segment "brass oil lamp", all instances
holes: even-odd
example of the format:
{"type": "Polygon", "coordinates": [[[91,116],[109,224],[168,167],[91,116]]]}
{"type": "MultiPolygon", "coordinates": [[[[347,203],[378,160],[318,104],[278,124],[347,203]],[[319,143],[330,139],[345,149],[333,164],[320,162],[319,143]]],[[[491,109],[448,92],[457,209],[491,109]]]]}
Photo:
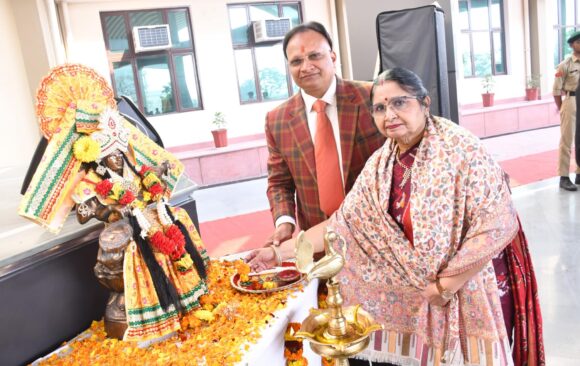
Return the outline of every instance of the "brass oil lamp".
{"type": "Polygon", "coordinates": [[[375,322],[371,315],[362,309],[360,305],[343,307],[343,299],[340,292],[340,287],[336,277],[345,264],[345,256],[336,251],[333,244],[339,238],[336,233],[330,231],[325,234],[324,239],[325,256],[315,263],[313,261],[313,245],[305,239],[303,231],[299,234],[296,243],[296,265],[299,271],[306,274],[308,281],[317,278],[327,280],[328,295],[326,300],[328,309],[311,309],[308,317],[304,320],[300,329],[295,335],[295,337],[308,340],[313,351],[321,356],[334,359],[336,366],[349,366],[348,358],[362,352],[369,344],[371,332],[382,329],[382,326],[375,322]]]}

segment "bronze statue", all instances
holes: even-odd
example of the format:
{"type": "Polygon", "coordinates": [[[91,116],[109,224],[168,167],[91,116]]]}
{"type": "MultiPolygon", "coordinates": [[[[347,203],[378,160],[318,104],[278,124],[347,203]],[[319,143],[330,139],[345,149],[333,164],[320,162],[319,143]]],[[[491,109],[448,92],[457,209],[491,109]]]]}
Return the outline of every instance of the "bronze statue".
{"type": "Polygon", "coordinates": [[[112,291],[107,307],[105,319],[107,332],[111,336],[137,342],[160,339],[182,329],[181,317],[199,308],[199,298],[208,292],[206,277],[209,258],[189,215],[183,209],[171,207],[168,202],[185,167],[176,157],[155,143],[119,114],[113,97],[114,93],[105,80],[93,70],[79,64],[67,64],[56,68],[42,80],[37,97],[37,110],[41,130],[48,143],[42,159],[37,167],[19,207],[19,214],[30,219],[54,233],[60,231],[74,206],[79,223],[85,223],[94,218],[105,223],[106,227],[99,240],[99,252],[95,273],[100,282],[112,291]]]}
{"type": "Polygon", "coordinates": [[[105,330],[108,336],[113,338],[122,339],[127,326],[127,322],[125,310],[124,291],[123,266],[124,252],[131,239],[133,234],[131,226],[124,220],[120,220],[107,226],[101,233],[99,237],[99,248],[97,258],[97,263],[94,268],[94,273],[100,283],[111,291],[106,307],[104,320],[105,326],[105,330]]]}

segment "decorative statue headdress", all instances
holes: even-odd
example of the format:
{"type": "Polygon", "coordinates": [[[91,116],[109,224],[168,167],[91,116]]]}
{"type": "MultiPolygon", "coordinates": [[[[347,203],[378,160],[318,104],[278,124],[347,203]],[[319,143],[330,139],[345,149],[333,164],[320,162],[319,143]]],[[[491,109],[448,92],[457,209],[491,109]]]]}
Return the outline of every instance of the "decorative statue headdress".
{"type": "MultiPolygon", "coordinates": [[[[181,218],[177,220],[167,201],[185,167],[171,154],[160,147],[119,114],[111,90],[103,78],[91,69],[81,65],[65,65],[56,68],[42,81],[38,96],[37,112],[42,132],[49,141],[43,157],[21,202],[19,213],[55,233],[59,231],[72,208],[77,204],[77,217],[81,223],[94,218],[107,222],[126,216],[126,225],[130,225],[133,236],[130,244],[146,265],[156,295],[142,300],[140,296],[131,296],[130,306],[135,310],[133,318],[142,319],[140,310],[158,301],[162,311],[155,310],[158,335],[164,335],[172,330],[165,322],[177,310],[181,312],[191,308],[201,294],[207,291],[202,281],[206,276],[205,261],[193,242],[197,234],[194,230],[190,233],[181,218]],[[195,284],[195,277],[189,277],[194,270],[201,277],[194,292],[190,287],[187,293],[179,294],[177,289],[195,284]],[[157,255],[163,255],[171,261],[173,268],[163,268],[168,261],[159,259],[157,255]],[[175,274],[189,276],[174,281],[175,274]]],[[[147,337],[149,331],[141,333],[142,329],[128,322],[133,330],[129,338],[147,337]]],[[[125,275],[137,287],[139,274],[125,275]]],[[[138,259],[130,256],[125,258],[130,268],[138,259]]],[[[151,318],[148,311],[143,311],[149,330],[151,318]]]]}
{"type": "MultiPolygon", "coordinates": [[[[116,150],[121,151],[134,167],[143,165],[157,166],[167,161],[171,169],[164,180],[167,187],[163,192],[168,198],[183,171],[183,164],[171,154],[157,145],[118,113],[112,90],[104,79],[93,70],[85,66],[77,64],[66,64],[55,68],[42,81],[38,91],[36,111],[42,133],[49,141],[44,156],[35,173],[19,208],[19,214],[32,220],[45,227],[52,232],[58,232],[75,203],[82,202],[96,195],[96,186],[102,178],[94,174],[87,176],[82,163],[100,163],[102,159],[116,150]]],[[[102,167],[98,167],[97,172],[102,174],[102,167]]]]}

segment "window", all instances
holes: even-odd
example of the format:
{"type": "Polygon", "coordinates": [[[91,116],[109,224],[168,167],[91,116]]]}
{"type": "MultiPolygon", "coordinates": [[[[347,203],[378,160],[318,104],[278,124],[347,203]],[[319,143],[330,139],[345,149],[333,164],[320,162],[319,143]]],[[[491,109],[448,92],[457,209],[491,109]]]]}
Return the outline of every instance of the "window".
{"type": "Polygon", "coordinates": [[[557,0],[557,9],[554,30],[554,36],[557,45],[554,50],[554,64],[557,65],[573,52],[566,41],[575,31],[580,30],[580,0],[557,0]]]}
{"type": "Polygon", "coordinates": [[[503,22],[503,0],[459,0],[459,9],[460,43],[462,49],[463,71],[464,77],[482,77],[489,74],[496,75],[507,73],[506,67],[505,40],[503,22]]]}
{"type": "Polygon", "coordinates": [[[124,95],[130,97],[145,115],[154,115],[195,110],[202,108],[191,27],[188,8],[176,8],[139,11],[107,12],[101,13],[101,20],[110,67],[114,91],[117,96],[124,95]],[[168,23],[171,48],[158,50],[150,50],[136,53],[132,29],[138,26],[160,25],[168,23]]]}
{"type": "Polygon", "coordinates": [[[298,90],[291,78],[283,52],[281,40],[261,43],[256,43],[254,39],[252,23],[254,21],[284,17],[290,18],[293,26],[299,25],[302,21],[300,2],[277,2],[271,3],[237,4],[228,6],[231,33],[237,74],[240,99],[242,104],[285,99],[298,90]]]}

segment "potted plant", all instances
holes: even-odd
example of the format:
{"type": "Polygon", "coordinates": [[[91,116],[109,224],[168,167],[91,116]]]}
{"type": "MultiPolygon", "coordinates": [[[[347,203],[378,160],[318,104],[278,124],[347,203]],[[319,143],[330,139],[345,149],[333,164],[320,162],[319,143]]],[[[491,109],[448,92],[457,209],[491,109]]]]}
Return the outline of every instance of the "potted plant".
{"type": "Polygon", "coordinates": [[[493,89],[494,91],[495,80],[491,74],[487,74],[482,80],[482,86],[483,90],[482,97],[483,106],[486,107],[493,106],[494,102],[494,94],[493,89]]]}
{"type": "Polygon", "coordinates": [[[526,85],[526,100],[529,101],[535,100],[539,99],[539,89],[541,77],[541,75],[533,74],[531,76],[527,78],[526,85]]]}
{"type": "Polygon", "coordinates": [[[221,112],[215,112],[212,120],[213,130],[211,131],[213,136],[214,142],[216,148],[223,147],[227,146],[227,123],[225,119],[225,115],[221,112]]]}
{"type": "Polygon", "coordinates": [[[164,86],[161,95],[161,99],[162,103],[161,107],[161,111],[156,111],[155,115],[156,114],[163,113],[172,112],[174,111],[173,102],[173,96],[171,86],[170,84],[164,86]]]}

